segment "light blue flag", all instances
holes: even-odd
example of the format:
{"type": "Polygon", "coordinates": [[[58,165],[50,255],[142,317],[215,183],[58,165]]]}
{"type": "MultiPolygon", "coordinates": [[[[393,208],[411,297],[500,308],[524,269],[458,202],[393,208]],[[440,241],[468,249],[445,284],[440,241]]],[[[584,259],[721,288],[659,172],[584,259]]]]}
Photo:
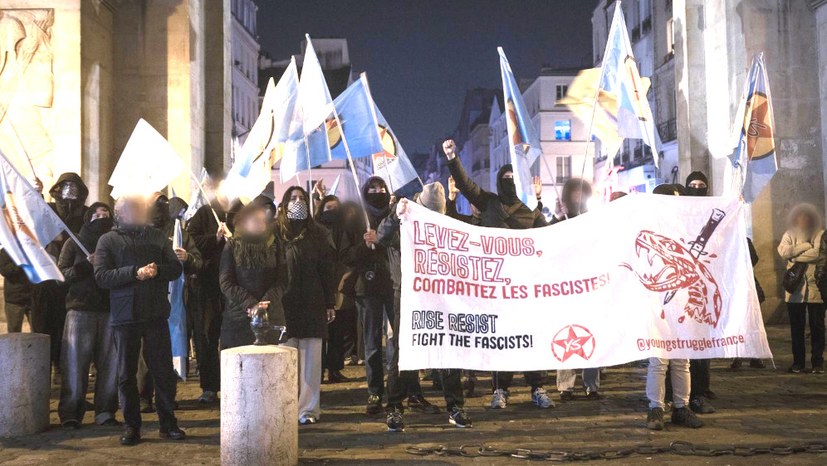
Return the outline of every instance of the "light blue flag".
{"type": "MultiPolygon", "coordinates": [[[[185,278],[183,273],[177,278],[169,283],[169,298],[171,307],[170,314],[168,321],[170,336],[173,361],[173,366],[178,375],[184,380],[186,380],[186,365],[188,349],[187,327],[186,320],[186,310],[183,297],[184,293],[185,278]]],[[[172,245],[173,248],[183,248],[182,228],[180,219],[176,219],[173,232],[172,245]]]]}
{"type": "Polygon", "coordinates": [[[774,117],[768,78],[762,54],[758,54],[753,59],[746,85],[745,93],[746,99],[743,108],[743,119],[738,130],[738,144],[731,156],[734,171],[735,187],[739,188],[746,202],[752,203],[771,180],[778,168],[774,140],[774,117]]]}
{"type": "Polygon", "coordinates": [[[0,220],[0,244],[14,262],[24,270],[30,282],[39,283],[48,280],[64,281],[64,277],[55,264],[56,258],[51,257],[43,247],[52,241],[65,230],[66,226],[25,178],[19,174],[4,155],[0,154],[0,201],[4,217],[0,220]]]}
{"type": "Polygon", "coordinates": [[[370,107],[371,99],[362,81],[358,80],[353,83],[340,95],[333,102],[342,126],[340,129],[335,119],[326,122],[326,130],[314,130],[305,140],[298,126],[294,126],[294,131],[286,145],[285,153],[280,170],[281,180],[285,182],[300,172],[320,165],[329,161],[326,155],[329,147],[330,159],[346,160],[348,156],[344,146],[346,142],[352,158],[367,157],[382,151],[382,143],[370,107]],[[307,150],[308,144],[311,150],[309,156],[307,150]],[[308,160],[312,163],[309,167],[308,160]]]}
{"type": "Polygon", "coordinates": [[[403,148],[386,120],[377,106],[376,109],[377,124],[382,145],[381,151],[373,154],[373,167],[374,175],[384,178],[394,192],[411,182],[418,179],[418,175],[403,148]]]}
{"type": "Polygon", "coordinates": [[[522,202],[532,209],[536,208],[538,202],[534,192],[530,168],[542,154],[540,142],[537,130],[526,108],[519,88],[517,84],[512,70],[502,48],[498,47],[501,75],[503,86],[506,119],[511,162],[517,194],[522,202]]]}

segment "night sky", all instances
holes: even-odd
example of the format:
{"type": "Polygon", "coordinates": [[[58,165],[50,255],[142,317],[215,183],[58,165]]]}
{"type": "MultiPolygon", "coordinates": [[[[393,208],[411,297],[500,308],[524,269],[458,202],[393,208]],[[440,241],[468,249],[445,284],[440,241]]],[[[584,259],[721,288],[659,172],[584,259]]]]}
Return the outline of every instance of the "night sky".
{"type": "Polygon", "coordinates": [[[398,135],[407,152],[425,151],[438,139],[451,132],[457,124],[466,89],[477,87],[501,88],[496,46],[503,46],[518,80],[536,77],[544,63],[557,67],[591,66],[591,13],[597,2],[593,0],[338,0],[259,0],[258,29],[262,49],[276,59],[283,59],[300,52],[300,44],[306,32],[315,37],[342,37],[348,40],[349,52],[354,71],[366,71],[376,103],[398,135]]]}

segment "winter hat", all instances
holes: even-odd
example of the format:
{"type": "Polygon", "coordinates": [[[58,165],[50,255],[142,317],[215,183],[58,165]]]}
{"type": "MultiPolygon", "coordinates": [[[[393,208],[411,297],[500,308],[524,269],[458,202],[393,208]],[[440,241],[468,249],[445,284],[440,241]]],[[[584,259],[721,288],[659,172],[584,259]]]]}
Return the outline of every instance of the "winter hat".
{"type": "Polygon", "coordinates": [[[420,204],[431,210],[445,215],[446,209],[446,203],[444,187],[440,182],[432,182],[424,185],[422,191],[419,195],[416,201],[420,204]]]}

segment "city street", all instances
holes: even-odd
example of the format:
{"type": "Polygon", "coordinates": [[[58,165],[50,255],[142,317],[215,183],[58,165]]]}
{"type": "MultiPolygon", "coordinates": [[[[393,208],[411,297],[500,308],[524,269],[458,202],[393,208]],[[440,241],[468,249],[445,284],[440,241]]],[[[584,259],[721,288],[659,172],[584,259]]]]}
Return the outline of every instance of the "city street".
{"type": "MultiPolygon", "coordinates": [[[[448,425],[446,415],[406,415],[407,432],[398,434],[386,433],[383,418],[367,418],[364,414],[365,389],[363,368],[350,367],[344,372],[351,377],[362,377],[355,383],[322,386],[323,415],[319,424],[300,428],[300,456],[303,463],[355,464],[396,462],[445,464],[472,461],[479,464],[500,464],[528,461],[509,458],[442,456],[415,456],[406,452],[406,447],[451,447],[487,445],[495,448],[513,450],[519,448],[573,452],[631,448],[641,445],[663,447],[674,441],[693,442],[698,448],[763,447],[827,441],[824,419],[827,414],[827,375],[791,375],[784,372],[790,362],[788,329],[783,325],[768,328],[778,370],[745,368],[738,372],[729,371],[729,360],[713,363],[712,386],[718,397],[713,403],[719,413],[702,417],[708,426],[695,431],[668,426],[663,432],[649,432],[645,427],[644,368],[631,365],[606,370],[602,400],[559,403],[556,409],[541,411],[530,405],[527,387],[516,386],[508,410],[497,412],[487,409],[487,376],[476,391],[483,396],[467,400],[466,405],[474,421],[474,429],[461,430],[448,425]]],[[[0,463],[13,465],[59,463],[73,465],[108,464],[217,464],[219,460],[219,407],[204,408],[193,401],[200,394],[196,379],[179,384],[180,422],[190,437],[181,444],[157,439],[157,417],[145,415],[144,441],[136,447],[120,447],[117,442],[121,429],[92,426],[89,412],[82,430],[63,431],[57,424],[57,387],[53,392],[51,430],[40,434],[0,441],[0,463]]],[[[640,463],[648,459],[685,464],[825,464],[827,454],[802,453],[788,456],[770,455],[749,458],[728,455],[715,458],[687,457],[670,454],[636,456],[614,461],[614,464],[640,463]]],[[[442,401],[439,393],[432,390],[430,382],[423,382],[427,397],[434,403],[442,401]]]]}

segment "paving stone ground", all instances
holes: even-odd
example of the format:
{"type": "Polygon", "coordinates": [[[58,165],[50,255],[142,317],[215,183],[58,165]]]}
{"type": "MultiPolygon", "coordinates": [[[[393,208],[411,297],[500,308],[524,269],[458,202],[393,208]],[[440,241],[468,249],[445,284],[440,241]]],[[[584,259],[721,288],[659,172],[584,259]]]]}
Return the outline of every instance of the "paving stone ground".
{"type": "MultiPolygon", "coordinates": [[[[784,369],[791,363],[788,329],[784,326],[767,328],[778,369],[729,371],[729,361],[713,362],[712,387],[717,394],[716,414],[702,416],[707,426],[697,431],[668,426],[664,432],[649,432],[645,427],[644,368],[630,365],[606,370],[601,400],[559,403],[556,409],[540,410],[530,405],[529,389],[518,380],[507,410],[488,410],[487,377],[480,381],[478,392],[484,396],[467,400],[466,405],[474,421],[474,429],[458,429],[448,425],[446,415],[407,414],[405,433],[386,433],[383,418],[369,418],[363,414],[366,391],[363,367],[347,367],[346,375],[360,379],[352,383],[322,386],[323,415],[320,424],[300,428],[300,455],[303,463],[368,464],[406,463],[411,464],[501,464],[528,463],[517,459],[415,456],[405,453],[405,446],[466,445],[490,445],[498,448],[581,451],[649,445],[662,446],[678,439],[705,446],[764,446],[812,441],[827,442],[827,375],[787,374],[784,369]]],[[[219,460],[219,407],[203,407],[194,401],[200,393],[196,379],[179,384],[180,423],[190,436],[183,442],[162,441],[157,438],[157,416],[146,414],[144,428],[145,441],[135,448],[118,446],[119,429],[94,426],[89,413],[82,429],[67,431],[58,427],[56,386],[53,391],[51,428],[44,433],[0,441],[0,463],[12,465],[31,464],[217,464],[219,460]]],[[[682,464],[827,464],[827,454],[806,454],[744,458],[729,456],[714,458],[686,457],[671,455],[639,456],[610,462],[617,465],[662,462],[682,464]]],[[[441,393],[432,390],[430,382],[423,382],[427,398],[442,405],[441,393]]]]}

